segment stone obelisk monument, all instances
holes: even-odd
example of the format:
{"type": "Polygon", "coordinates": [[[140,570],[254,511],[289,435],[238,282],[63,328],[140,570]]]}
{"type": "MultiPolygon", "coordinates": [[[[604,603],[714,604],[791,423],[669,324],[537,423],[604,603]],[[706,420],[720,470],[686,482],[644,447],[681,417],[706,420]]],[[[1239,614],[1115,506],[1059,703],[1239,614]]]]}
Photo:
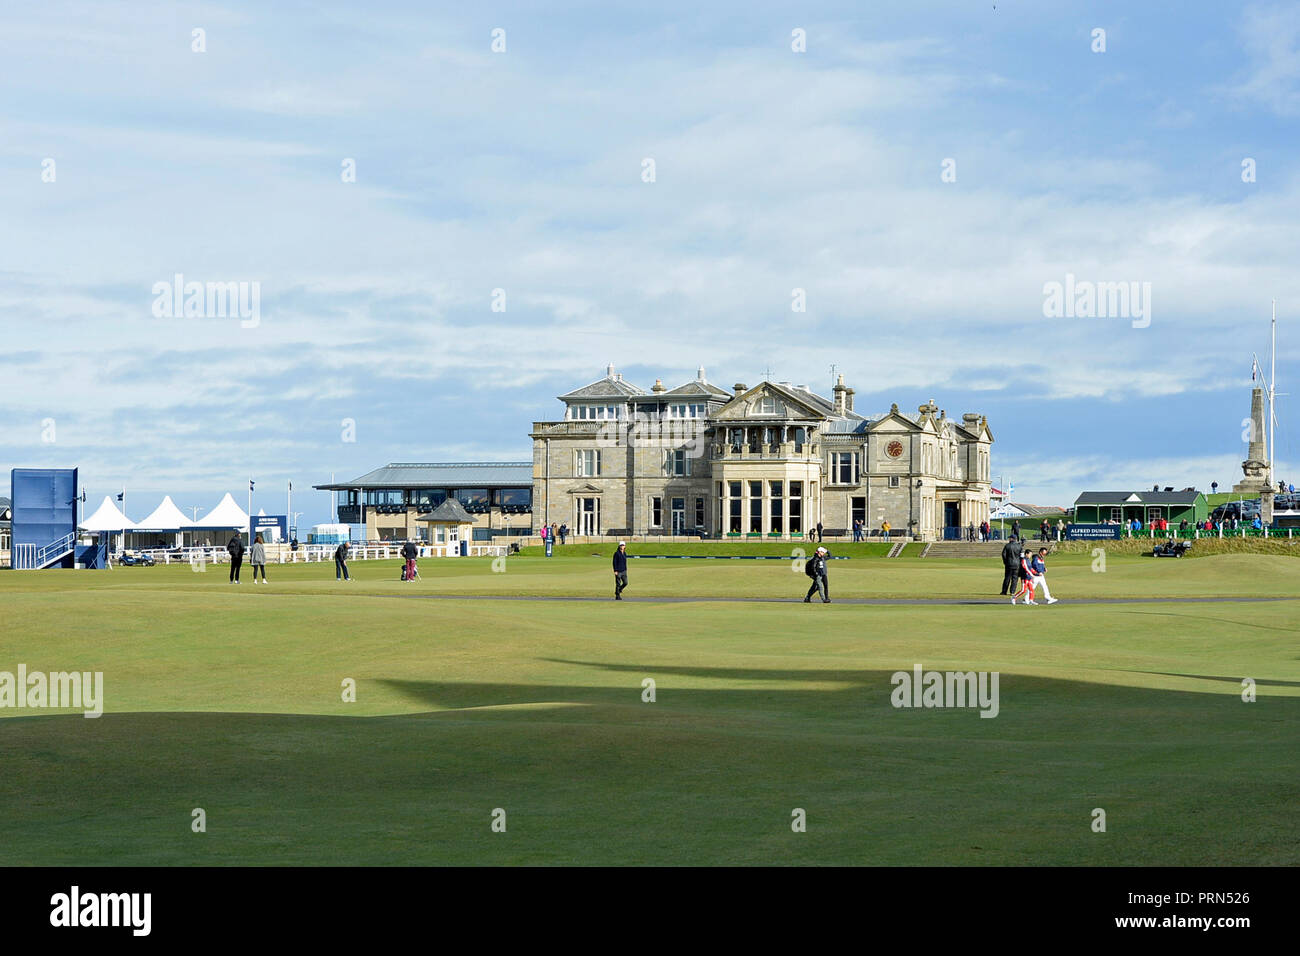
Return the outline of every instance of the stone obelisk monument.
{"type": "Polygon", "coordinates": [[[1252,495],[1258,494],[1261,499],[1261,520],[1267,525],[1272,522],[1273,488],[1270,479],[1271,470],[1267,452],[1264,409],[1265,401],[1263,387],[1252,388],[1251,415],[1249,425],[1247,459],[1242,462],[1243,480],[1234,485],[1232,491],[1252,495]]]}

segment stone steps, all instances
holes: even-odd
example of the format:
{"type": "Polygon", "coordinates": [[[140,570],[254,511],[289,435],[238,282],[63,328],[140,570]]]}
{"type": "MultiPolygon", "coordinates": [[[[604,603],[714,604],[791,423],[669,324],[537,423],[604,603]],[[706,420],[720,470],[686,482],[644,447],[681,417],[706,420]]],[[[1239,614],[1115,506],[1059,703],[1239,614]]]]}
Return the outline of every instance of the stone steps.
{"type": "Polygon", "coordinates": [[[964,542],[946,541],[944,542],[932,542],[926,548],[922,556],[928,558],[1000,558],[1005,541],[981,542],[964,542]]]}

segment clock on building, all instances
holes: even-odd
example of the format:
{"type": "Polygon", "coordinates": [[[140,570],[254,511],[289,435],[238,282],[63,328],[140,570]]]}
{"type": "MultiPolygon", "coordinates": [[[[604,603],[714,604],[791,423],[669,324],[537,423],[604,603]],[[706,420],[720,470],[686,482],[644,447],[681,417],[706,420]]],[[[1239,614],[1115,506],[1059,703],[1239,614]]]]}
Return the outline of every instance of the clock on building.
{"type": "Polygon", "coordinates": [[[885,450],[887,455],[891,458],[898,459],[903,453],[904,447],[901,441],[895,440],[891,440],[886,446],[885,450]]]}

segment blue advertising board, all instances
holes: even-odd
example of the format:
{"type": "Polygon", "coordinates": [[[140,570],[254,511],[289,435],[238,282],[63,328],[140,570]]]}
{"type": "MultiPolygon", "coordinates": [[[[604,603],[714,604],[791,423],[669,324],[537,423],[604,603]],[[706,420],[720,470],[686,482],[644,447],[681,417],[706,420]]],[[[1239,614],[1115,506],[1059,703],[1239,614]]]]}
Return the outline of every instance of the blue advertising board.
{"type": "Polygon", "coordinates": [[[1123,525],[1101,524],[1070,524],[1065,526],[1065,539],[1070,540],[1117,540],[1122,537],[1124,529],[1123,525]]]}
{"type": "MultiPolygon", "coordinates": [[[[75,533],[77,520],[78,469],[40,469],[14,468],[11,473],[12,520],[11,539],[15,552],[30,550],[34,555],[75,533]]],[[[61,562],[65,566],[72,566],[72,556],[69,552],[67,559],[61,562]]]]}
{"type": "Polygon", "coordinates": [[[286,515],[258,515],[252,517],[250,522],[251,528],[250,541],[258,534],[262,534],[264,542],[288,541],[288,524],[286,515]]]}

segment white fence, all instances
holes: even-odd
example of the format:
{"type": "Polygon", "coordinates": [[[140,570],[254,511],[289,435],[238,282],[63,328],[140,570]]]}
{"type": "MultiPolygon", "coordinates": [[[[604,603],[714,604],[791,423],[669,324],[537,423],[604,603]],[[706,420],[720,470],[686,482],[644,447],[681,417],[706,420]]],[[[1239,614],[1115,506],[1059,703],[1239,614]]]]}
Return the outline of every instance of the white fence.
{"type": "MultiPolygon", "coordinates": [[[[192,565],[229,563],[230,556],[224,547],[190,547],[175,549],[150,549],[132,550],[132,554],[140,557],[149,556],[157,564],[188,564],[192,565]]],[[[267,545],[266,550],[268,564],[282,564],[322,562],[333,563],[336,545],[309,545],[300,545],[297,552],[286,546],[267,545]]],[[[393,560],[401,558],[401,544],[393,545],[357,545],[350,549],[348,561],[393,560]]],[[[468,557],[493,557],[507,555],[508,546],[475,544],[471,543],[468,548],[468,557]]],[[[458,556],[457,545],[423,545],[419,547],[420,558],[447,557],[458,556]]],[[[248,565],[248,550],[244,554],[244,563],[248,565]]],[[[120,564],[120,555],[114,555],[114,560],[120,564]]]]}

